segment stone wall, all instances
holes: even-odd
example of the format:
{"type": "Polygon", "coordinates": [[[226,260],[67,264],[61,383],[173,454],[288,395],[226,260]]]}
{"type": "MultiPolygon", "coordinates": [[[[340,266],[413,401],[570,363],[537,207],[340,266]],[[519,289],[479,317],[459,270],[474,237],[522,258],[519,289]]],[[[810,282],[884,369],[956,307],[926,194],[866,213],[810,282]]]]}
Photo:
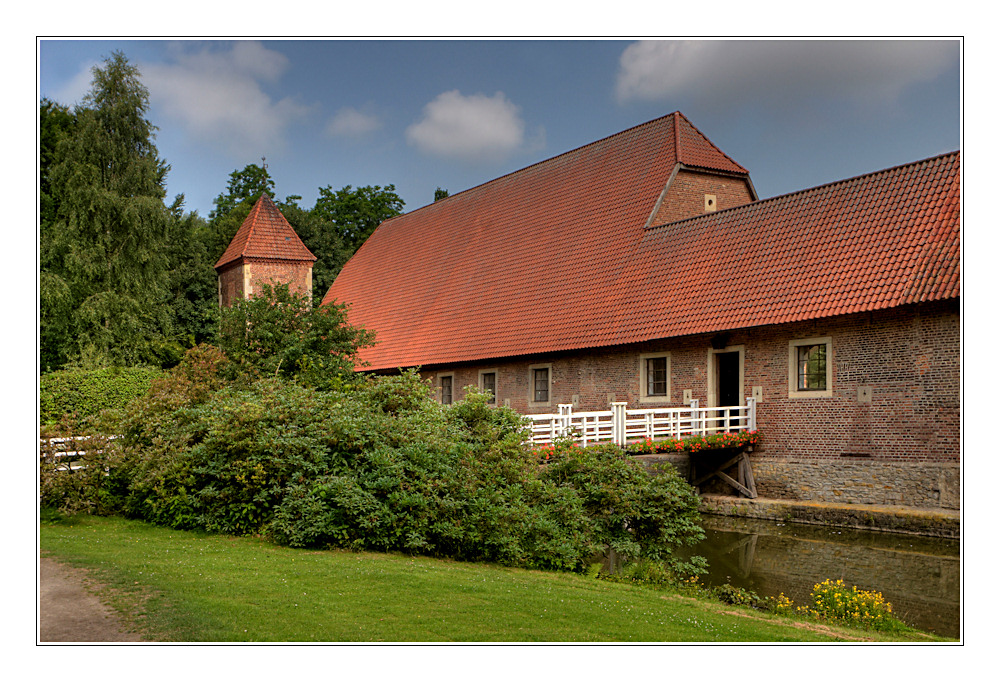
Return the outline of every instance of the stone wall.
{"type": "Polygon", "coordinates": [[[847,504],[893,505],[926,508],[960,509],[960,467],[958,463],[902,462],[859,459],[839,459],[835,461],[783,459],[760,457],[751,460],[758,493],[761,497],[792,500],[837,502],[847,504]]]}

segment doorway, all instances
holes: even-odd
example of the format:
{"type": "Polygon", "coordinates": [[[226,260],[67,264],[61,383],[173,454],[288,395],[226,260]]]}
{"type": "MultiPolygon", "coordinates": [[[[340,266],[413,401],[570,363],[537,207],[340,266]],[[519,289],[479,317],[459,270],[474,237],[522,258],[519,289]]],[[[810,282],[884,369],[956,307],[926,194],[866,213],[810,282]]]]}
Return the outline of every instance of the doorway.
{"type": "MultiPolygon", "coordinates": [[[[724,407],[740,406],[741,402],[741,367],[739,351],[731,351],[727,352],[714,352],[716,387],[716,394],[717,406],[724,407]]],[[[730,415],[728,410],[725,414],[719,414],[724,418],[716,423],[720,431],[736,430],[739,425],[739,413],[735,412],[730,415]]]]}

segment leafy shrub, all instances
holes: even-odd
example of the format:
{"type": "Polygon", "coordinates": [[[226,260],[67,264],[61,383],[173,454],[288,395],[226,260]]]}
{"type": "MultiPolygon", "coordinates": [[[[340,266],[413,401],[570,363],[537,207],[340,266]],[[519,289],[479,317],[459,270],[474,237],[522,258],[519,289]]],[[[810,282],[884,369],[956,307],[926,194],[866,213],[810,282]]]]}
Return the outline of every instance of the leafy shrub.
{"type": "Polygon", "coordinates": [[[598,540],[626,559],[646,559],[665,562],[674,573],[689,575],[703,571],[698,558],[693,561],[676,555],[674,550],[684,546],[692,546],[705,537],[698,511],[700,500],[695,490],[670,467],[652,476],[616,446],[608,444],[583,448],[569,441],[560,441],[548,452],[549,459],[539,475],[541,480],[572,488],[581,498],[585,512],[594,524],[598,540]]]}
{"type": "Polygon", "coordinates": [[[223,384],[224,360],[217,349],[203,348],[191,353],[128,414],[115,447],[112,480],[128,480],[128,486],[114,488],[121,513],[177,528],[197,528],[237,534],[267,534],[279,543],[300,547],[334,546],[383,551],[400,551],[519,566],[583,571],[594,554],[609,545],[622,555],[659,562],[673,570],[694,565],[673,557],[675,547],[696,542],[701,537],[695,492],[675,475],[651,476],[615,448],[581,449],[565,445],[548,466],[541,467],[523,442],[523,419],[511,410],[488,406],[486,396],[471,390],[466,400],[446,408],[432,399],[430,386],[415,372],[326,386],[324,391],[281,379],[263,379],[247,385],[223,384]]]}
{"type": "Polygon", "coordinates": [[[777,615],[788,616],[794,615],[795,610],[793,601],[781,592],[777,597],[767,597],[762,600],[759,605],[762,609],[777,615]]]}
{"type": "Polygon", "coordinates": [[[40,447],[39,502],[42,509],[57,510],[66,514],[83,513],[105,514],[115,510],[114,497],[110,492],[110,487],[117,483],[108,474],[113,456],[109,438],[74,422],[62,422],[67,432],[80,434],[74,437],[43,439],[40,447]]]}
{"type": "Polygon", "coordinates": [[[646,559],[639,559],[634,561],[626,562],[619,570],[611,572],[604,571],[598,574],[598,578],[611,582],[636,584],[649,587],[660,588],[670,586],[676,586],[680,584],[677,573],[669,568],[665,562],[646,559]]]}
{"type": "Polygon", "coordinates": [[[96,370],[62,370],[40,375],[40,420],[43,425],[55,425],[67,415],[73,415],[77,422],[95,417],[104,409],[120,410],[127,406],[130,402],[146,393],[155,379],[163,374],[160,369],[138,367],[134,368],[108,368],[96,370]]]}
{"type": "Polygon", "coordinates": [[[362,329],[349,326],[346,322],[345,306],[331,304],[315,307],[310,296],[290,291],[287,284],[273,286],[265,284],[259,293],[248,299],[239,299],[230,307],[223,309],[219,327],[219,345],[230,361],[228,372],[234,378],[253,380],[269,377],[294,378],[301,383],[320,388],[336,387],[352,374],[358,348],[373,344],[374,335],[362,329]]]}
{"type": "Polygon", "coordinates": [[[727,583],[725,584],[716,586],[711,589],[710,593],[713,597],[726,604],[751,607],[756,607],[763,603],[761,599],[754,591],[739,587],[727,583]]]}

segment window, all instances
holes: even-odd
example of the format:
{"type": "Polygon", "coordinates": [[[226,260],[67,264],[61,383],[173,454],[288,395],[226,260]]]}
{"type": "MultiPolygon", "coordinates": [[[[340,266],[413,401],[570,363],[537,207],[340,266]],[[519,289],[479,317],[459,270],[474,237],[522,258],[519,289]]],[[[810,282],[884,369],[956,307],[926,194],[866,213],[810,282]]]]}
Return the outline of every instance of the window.
{"type": "Polygon", "coordinates": [[[821,344],[797,346],[797,389],[801,391],[806,390],[826,390],[826,344],[821,344]]]}
{"type": "Polygon", "coordinates": [[[528,368],[528,400],[529,406],[536,407],[546,407],[551,405],[552,393],[552,363],[542,364],[530,365],[528,368]]]}
{"type": "Polygon", "coordinates": [[[440,376],[440,384],[441,404],[448,405],[452,404],[453,394],[452,388],[453,384],[453,375],[440,376]]]}
{"type": "Polygon", "coordinates": [[[532,370],[533,374],[533,402],[549,402],[549,368],[537,368],[532,370]]]}
{"type": "Polygon", "coordinates": [[[789,397],[794,398],[817,397],[832,397],[832,342],[830,336],[792,341],[789,345],[789,397]]]}
{"type": "Polygon", "coordinates": [[[497,395],[496,380],[497,374],[495,370],[491,370],[489,371],[482,371],[479,376],[480,380],[480,388],[483,392],[487,392],[490,394],[489,403],[495,405],[497,400],[497,395]]]}
{"type": "Polygon", "coordinates": [[[667,396],[667,361],[666,357],[646,358],[647,396],[667,396]]]}
{"type": "Polygon", "coordinates": [[[666,352],[641,354],[639,359],[640,401],[659,403],[669,402],[670,396],[670,354],[666,352]]]}

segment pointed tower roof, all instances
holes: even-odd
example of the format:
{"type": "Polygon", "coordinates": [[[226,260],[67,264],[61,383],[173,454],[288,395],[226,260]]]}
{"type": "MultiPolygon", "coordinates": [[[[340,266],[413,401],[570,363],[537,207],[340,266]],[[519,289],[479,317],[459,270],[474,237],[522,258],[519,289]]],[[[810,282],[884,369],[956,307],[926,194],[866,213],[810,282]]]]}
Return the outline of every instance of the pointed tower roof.
{"type": "Polygon", "coordinates": [[[316,257],[308,249],[268,195],[264,193],[253,207],[222,256],[214,266],[217,271],[234,262],[243,259],[297,261],[317,261],[316,257]]]}

